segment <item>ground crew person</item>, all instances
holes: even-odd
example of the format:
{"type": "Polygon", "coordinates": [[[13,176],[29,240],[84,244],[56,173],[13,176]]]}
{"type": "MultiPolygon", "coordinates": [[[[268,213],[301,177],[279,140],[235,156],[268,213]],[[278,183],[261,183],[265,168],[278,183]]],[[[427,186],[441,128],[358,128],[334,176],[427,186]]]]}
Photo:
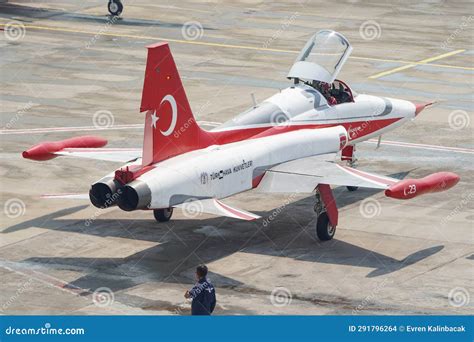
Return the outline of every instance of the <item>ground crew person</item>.
{"type": "Polygon", "coordinates": [[[192,302],[191,309],[192,315],[210,315],[214,310],[216,303],[216,299],[214,286],[211,284],[207,278],[208,268],[204,265],[199,265],[196,270],[196,274],[195,274],[197,281],[193,288],[185,293],[185,298],[192,298],[192,302]]]}

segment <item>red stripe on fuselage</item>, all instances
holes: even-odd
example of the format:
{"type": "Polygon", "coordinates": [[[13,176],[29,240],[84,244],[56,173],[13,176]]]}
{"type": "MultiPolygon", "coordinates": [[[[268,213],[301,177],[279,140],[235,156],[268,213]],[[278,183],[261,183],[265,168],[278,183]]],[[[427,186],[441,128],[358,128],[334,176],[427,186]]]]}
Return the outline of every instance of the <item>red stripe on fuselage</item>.
{"type": "Polygon", "coordinates": [[[343,126],[348,132],[349,141],[357,139],[373,133],[386,127],[400,120],[402,118],[395,118],[391,119],[376,120],[345,123],[318,124],[316,123],[307,124],[272,126],[261,127],[239,128],[233,130],[209,132],[211,137],[215,144],[221,145],[246,140],[276,135],[302,129],[316,129],[339,126],[343,126]]]}

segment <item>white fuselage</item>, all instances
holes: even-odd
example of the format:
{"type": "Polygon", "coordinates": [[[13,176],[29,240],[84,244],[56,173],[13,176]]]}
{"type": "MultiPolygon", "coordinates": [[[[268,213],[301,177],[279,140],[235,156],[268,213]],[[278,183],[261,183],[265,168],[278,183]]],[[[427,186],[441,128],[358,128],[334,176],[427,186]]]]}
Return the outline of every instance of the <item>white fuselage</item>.
{"type": "MultiPolygon", "coordinates": [[[[329,106],[323,95],[305,84],[285,89],[248,111],[212,131],[225,133],[226,131],[243,132],[246,137],[239,141],[215,145],[181,154],[158,163],[127,185],[134,187],[145,184],[149,191],[145,190],[146,201],[139,202],[151,209],[169,208],[191,200],[214,198],[224,198],[254,188],[265,171],[278,164],[306,157],[337,152],[347,144],[353,144],[381,134],[394,128],[415,117],[415,105],[409,101],[366,95],[357,95],[352,102],[329,106]],[[277,119],[282,116],[289,120],[282,123],[277,119]],[[264,131],[263,136],[258,135],[264,131]]],[[[142,163],[138,159],[135,164],[142,163]]]]}
{"type": "Polygon", "coordinates": [[[258,106],[239,115],[213,130],[217,132],[222,131],[262,129],[275,125],[275,118],[284,116],[288,118],[292,126],[328,126],[343,125],[348,132],[350,144],[354,144],[380,135],[397,127],[415,117],[415,106],[412,102],[398,99],[361,94],[354,96],[354,102],[343,103],[333,106],[329,106],[325,98],[315,89],[304,84],[300,84],[285,89],[265,100],[258,106]]]}
{"type": "Polygon", "coordinates": [[[151,202],[149,207],[153,209],[171,207],[191,199],[216,198],[224,198],[248,190],[252,189],[254,180],[271,166],[296,159],[322,154],[338,152],[341,148],[341,143],[347,142],[347,131],[341,126],[316,130],[304,129],[260,138],[252,139],[220,146],[214,145],[204,149],[191,152],[169,159],[154,165],[153,169],[140,176],[137,181],[146,183],[151,191],[151,202]]]}

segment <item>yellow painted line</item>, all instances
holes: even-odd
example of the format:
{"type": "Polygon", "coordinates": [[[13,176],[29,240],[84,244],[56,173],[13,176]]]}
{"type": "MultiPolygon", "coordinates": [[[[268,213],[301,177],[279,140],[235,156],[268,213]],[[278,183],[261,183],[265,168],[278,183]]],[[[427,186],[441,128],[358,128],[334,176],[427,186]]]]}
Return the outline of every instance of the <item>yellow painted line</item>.
{"type": "Polygon", "coordinates": [[[438,60],[461,53],[465,51],[465,49],[460,49],[436,56],[429,58],[410,64],[399,67],[392,69],[370,76],[369,75],[369,79],[375,79],[386,76],[392,74],[421,65],[425,65],[430,63],[430,62],[438,60]]]}
{"type": "MultiPolygon", "coordinates": [[[[33,29],[51,31],[64,32],[86,34],[91,35],[116,37],[127,38],[139,39],[154,40],[171,42],[198,45],[212,46],[219,47],[240,49],[244,49],[275,52],[293,53],[297,53],[299,51],[290,50],[276,49],[260,47],[237,45],[197,41],[176,39],[159,37],[150,36],[146,36],[127,34],[112,33],[96,31],[97,32],[91,31],[65,28],[63,27],[51,27],[31,25],[23,25],[27,29],[33,29]]],[[[0,27],[4,26],[5,28],[6,24],[0,24],[0,27]]]]}
{"type": "MultiPolygon", "coordinates": [[[[197,41],[150,36],[127,34],[115,33],[96,31],[92,31],[76,29],[72,29],[64,27],[54,27],[23,24],[26,29],[31,29],[60,32],[85,34],[95,36],[105,36],[121,38],[143,39],[146,40],[163,41],[186,44],[209,46],[224,48],[242,49],[258,51],[262,51],[286,53],[296,54],[301,51],[292,50],[268,48],[256,46],[251,46],[228,44],[216,43],[201,41],[197,41]]],[[[440,64],[434,64],[422,61],[418,62],[370,57],[350,56],[349,59],[394,63],[407,64],[410,68],[417,65],[425,64],[442,68],[450,68],[468,70],[474,70],[474,68],[470,67],[457,66],[440,64]]],[[[11,21],[4,18],[0,18],[0,21],[11,21]]],[[[5,27],[7,24],[0,24],[0,27],[5,27]]],[[[438,57],[432,60],[440,59],[438,57]]]]}

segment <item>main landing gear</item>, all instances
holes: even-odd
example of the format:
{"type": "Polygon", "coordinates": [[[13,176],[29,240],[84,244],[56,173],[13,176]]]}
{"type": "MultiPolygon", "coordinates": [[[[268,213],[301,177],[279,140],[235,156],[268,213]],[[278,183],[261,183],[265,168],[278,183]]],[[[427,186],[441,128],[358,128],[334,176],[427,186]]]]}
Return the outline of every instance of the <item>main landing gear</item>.
{"type": "Polygon", "coordinates": [[[170,220],[172,216],[173,210],[173,208],[168,208],[164,209],[157,209],[153,210],[154,216],[157,222],[166,222],[170,220]]]}
{"type": "Polygon", "coordinates": [[[326,184],[320,184],[316,187],[316,191],[315,198],[316,202],[314,208],[314,210],[317,216],[316,226],[316,230],[317,236],[321,241],[326,241],[331,240],[334,236],[336,231],[336,227],[338,222],[338,211],[336,203],[331,190],[330,186],[326,184]]]}
{"type": "Polygon", "coordinates": [[[123,9],[123,5],[121,1],[122,0],[109,0],[108,5],[108,10],[110,14],[114,16],[118,16],[122,13],[123,9]]]}
{"type": "MultiPolygon", "coordinates": [[[[355,145],[348,145],[342,149],[341,158],[342,161],[346,161],[348,166],[354,168],[356,167],[357,163],[357,159],[355,155],[355,149],[356,151],[355,145]]],[[[347,190],[353,192],[351,191],[356,191],[358,188],[358,186],[346,186],[347,190]]]]}

